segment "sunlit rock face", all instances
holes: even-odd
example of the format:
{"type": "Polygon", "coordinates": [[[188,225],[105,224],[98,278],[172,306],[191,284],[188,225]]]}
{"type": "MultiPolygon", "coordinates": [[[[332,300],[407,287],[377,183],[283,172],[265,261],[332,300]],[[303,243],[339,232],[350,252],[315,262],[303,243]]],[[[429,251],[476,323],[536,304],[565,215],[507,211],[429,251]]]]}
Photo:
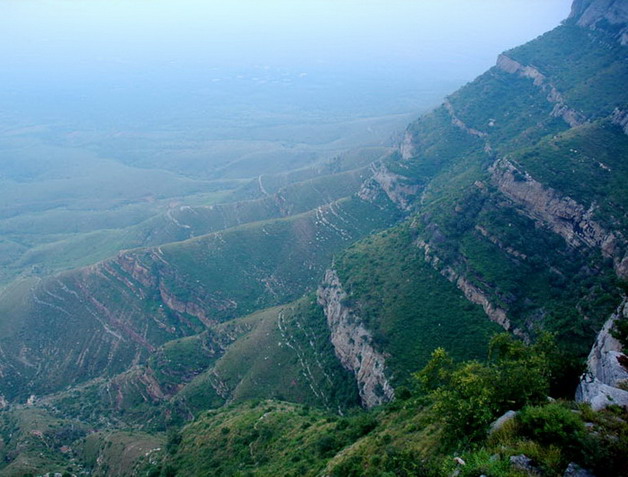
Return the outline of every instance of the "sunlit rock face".
{"type": "Polygon", "coordinates": [[[618,319],[628,317],[628,303],[625,299],[622,304],[606,323],[598,335],[587,361],[587,370],[583,376],[577,390],[576,397],[577,402],[589,402],[595,411],[611,405],[618,405],[628,407],[628,391],[619,387],[628,384],[628,369],[624,366],[628,360],[623,353],[621,343],[610,334],[614,324],[618,319]]]}
{"type": "Polygon", "coordinates": [[[371,332],[366,329],[350,307],[346,305],[347,294],[344,290],[336,272],[332,270],[327,270],[324,280],[318,291],[318,302],[323,306],[331,333],[331,339],[336,355],[346,369],[354,373],[358,386],[359,392],[363,406],[369,408],[394,399],[394,391],[385,374],[385,357],[373,347],[371,332]]]}
{"type": "Polygon", "coordinates": [[[569,18],[575,20],[577,25],[594,29],[601,29],[613,32],[622,45],[628,45],[628,3],[623,0],[575,0],[572,6],[571,14],[569,18]]]}

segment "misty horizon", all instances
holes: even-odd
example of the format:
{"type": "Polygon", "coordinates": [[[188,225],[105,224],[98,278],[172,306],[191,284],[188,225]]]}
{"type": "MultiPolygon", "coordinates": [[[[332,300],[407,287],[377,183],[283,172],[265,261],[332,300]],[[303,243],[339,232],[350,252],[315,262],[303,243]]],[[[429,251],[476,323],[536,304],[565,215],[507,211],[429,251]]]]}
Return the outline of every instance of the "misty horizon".
{"type": "Polygon", "coordinates": [[[0,54],[2,58],[0,108],[37,121],[39,114],[48,119],[92,119],[100,115],[109,121],[142,120],[142,114],[173,115],[179,118],[201,118],[214,112],[217,103],[226,103],[246,96],[249,104],[285,108],[292,104],[311,110],[320,109],[360,116],[417,111],[492,66],[498,53],[531,39],[557,25],[569,12],[569,2],[562,0],[528,2],[487,0],[479,2],[449,0],[442,2],[379,2],[243,1],[226,3],[189,1],[180,2],[64,1],[33,2],[3,1],[4,12],[0,21],[0,54]]]}

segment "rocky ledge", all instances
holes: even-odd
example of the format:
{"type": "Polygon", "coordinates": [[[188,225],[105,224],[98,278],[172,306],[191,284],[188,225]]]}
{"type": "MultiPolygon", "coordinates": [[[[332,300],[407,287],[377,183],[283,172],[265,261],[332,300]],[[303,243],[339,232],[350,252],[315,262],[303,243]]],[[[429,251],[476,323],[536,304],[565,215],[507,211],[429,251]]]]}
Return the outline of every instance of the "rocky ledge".
{"type": "Polygon", "coordinates": [[[605,257],[613,258],[616,274],[622,278],[628,277],[628,256],[625,252],[626,248],[626,241],[620,231],[608,231],[598,222],[594,219],[595,205],[587,208],[567,196],[562,196],[559,192],[540,183],[506,159],[500,159],[491,168],[493,182],[503,194],[519,206],[532,219],[542,224],[561,236],[572,246],[576,247],[584,245],[593,248],[598,248],[605,257]]]}
{"type": "Polygon", "coordinates": [[[622,45],[628,45],[628,3],[624,0],[575,0],[572,6],[571,12],[569,19],[573,21],[579,26],[596,30],[600,29],[605,30],[614,35],[622,45]]]}
{"type": "Polygon", "coordinates": [[[581,402],[589,402],[594,410],[598,410],[613,404],[628,407],[628,391],[624,389],[628,384],[628,370],[626,366],[628,359],[622,351],[622,344],[612,336],[611,331],[615,322],[622,317],[628,318],[628,302],[625,298],[622,304],[606,323],[598,335],[587,360],[587,370],[582,377],[576,392],[576,401],[581,402]]]}
{"type": "Polygon", "coordinates": [[[359,317],[355,313],[346,303],[348,295],[344,290],[335,270],[327,270],[323,282],[317,292],[318,303],[323,307],[331,333],[331,339],[336,355],[344,367],[355,375],[361,400],[364,407],[369,408],[394,399],[394,391],[385,375],[385,357],[373,347],[372,333],[365,328],[359,317]]]}

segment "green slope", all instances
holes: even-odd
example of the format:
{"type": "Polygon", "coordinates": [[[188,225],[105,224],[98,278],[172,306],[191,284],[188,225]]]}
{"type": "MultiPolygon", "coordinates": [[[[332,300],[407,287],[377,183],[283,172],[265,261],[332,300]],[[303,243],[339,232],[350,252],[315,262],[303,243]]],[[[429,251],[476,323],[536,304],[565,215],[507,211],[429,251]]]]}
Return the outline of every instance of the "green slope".
{"type": "Polygon", "coordinates": [[[154,475],[451,475],[453,452],[462,453],[469,462],[459,475],[521,476],[509,457],[523,453],[532,457],[546,475],[562,475],[569,461],[592,467],[601,475],[626,475],[617,458],[626,452],[625,412],[614,408],[600,415],[569,403],[547,404],[547,396],[570,397],[597,331],[625,294],[627,267],[626,197],[628,142],[622,120],[628,105],[624,84],[627,52],[604,27],[593,31],[569,23],[500,57],[496,66],[449,97],[444,105],[410,125],[402,147],[368,170],[333,170],[337,174],[318,179],[316,171],[300,172],[259,180],[240,191],[250,208],[241,214],[233,203],[202,210],[179,209],[176,216],[201,229],[218,212],[226,228],[243,217],[268,219],[153,248],[126,251],[98,265],[37,282],[22,282],[5,292],[1,307],[0,369],[5,377],[0,394],[23,400],[30,392],[46,393],[94,379],[41,402],[60,418],[66,411],[91,422],[111,411],[107,425],[158,429],[192,420],[178,436],[171,431],[169,450],[143,470],[154,475]],[[396,387],[399,400],[374,411],[340,419],[335,413],[350,410],[357,402],[355,378],[335,358],[341,352],[354,352],[354,373],[362,380],[375,376],[376,369],[362,358],[379,354],[385,362],[384,374],[396,387]],[[349,330],[368,331],[331,346],[335,317],[325,316],[311,296],[329,267],[336,271],[346,295],[335,307],[349,330]],[[446,358],[428,363],[429,382],[417,386],[414,374],[440,345],[458,359],[476,359],[459,365],[446,358]],[[487,424],[511,406],[524,411],[499,435],[486,439],[487,424]],[[499,349],[486,360],[486,343],[500,325],[522,339],[499,349]],[[551,356],[538,350],[547,338],[543,331],[555,333],[551,356]],[[100,403],[85,416],[76,403],[94,400],[100,403]],[[239,401],[268,398],[309,404],[316,410],[284,402],[239,401]],[[528,362],[523,342],[540,340],[528,362]],[[403,205],[408,214],[402,214],[389,199],[403,205]],[[309,181],[287,187],[298,176],[309,181]],[[373,348],[357,348],[355,338],[373,348]]]}
{"type": "Polygon", "coordinates": [[[314,288],[332,257],[337,251],[374,230],[389,226],[399,215],[391,203],[373,204],[354,197],[339,201],[304,214],[280,220],[261,222],[159,248],[124,252],[114,259],[96,265],[43,280],[31,289],[21,288],[19,297],[12,296],[12,290],[3,301],[1,315],[4,328],[14,331],[3,336],[1,345],[4,352],[2,367],[15,378],[3,381],[1,393],[9,397],[48,392],[95,377],[123,371],[140,358],[145,358],[160,345],[175,338],[200,332],[210,324],[245,315],[259,309],[291,301],[314,288]]]}

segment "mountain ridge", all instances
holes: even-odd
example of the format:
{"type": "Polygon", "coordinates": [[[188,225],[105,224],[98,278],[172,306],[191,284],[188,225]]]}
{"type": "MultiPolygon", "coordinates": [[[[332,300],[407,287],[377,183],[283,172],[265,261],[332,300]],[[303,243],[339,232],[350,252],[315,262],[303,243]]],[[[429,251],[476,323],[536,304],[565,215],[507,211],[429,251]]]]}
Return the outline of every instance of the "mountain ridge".
{"type": "MultiPolygon", "coordinates": [[[[451,475],[453,454],[466,452],[470,466],[457,468],[460,475],[560,475],[572,461],[610,476],[620,467],[603,453],[622,454],[626,412],[616,407],[598,414],[569,402],[548,403],[548,397],[572,400],[597,332],[610,333],[608,316],[619,322],[628,274],[627,129],[628,94],[623,86],[628,78],[625,3],[609,0],[575,0],[569,20],[549,33],[500,55],[494,67],[447,98],[443,104],[409,125],[395,152],[368,161],[369,166],[318,178],[331,192],[322,194],[315,182],[268,192],[260,179],[242,193],[263,195],[251,204],[274,203],[267,220],[254,221],[228,228],[179,242],[121,252],[113,259],[4,291],[0,314],[9,333],[0,343],[1,402],[6,419],[16,422],[32,413],[59,426],[94,426],[76,439],[51,440],[50,461],[66,462],[57,444],[95,445],[101,458],[82,460],[95,475],[106,475],[117,455],[126,452],[130,431],[149,446],[117,475],[164,474],[268,475],[281,469],[287,475],[451,475]],[[487,434],[488,424],[511,406],[520,414],[494,438],[487,434]],[[545,436],[544,422],[557,424],[564,434],[545,436]],[[516,467],[523,452],[541,467],[516,467]],[[342,189],[333,184],[347,176],[352,182],[342,189]],[[587,455],[586,447],[599,449],[600,455],[587,455]],[[120,443],[109,455],[106,442],[120,443]]],[[[15,463],[26,434],[9,432],[7,423],[0,448],[15,463]]],[[[244,207],[225,203],[212,211],[244,207]]]]}

